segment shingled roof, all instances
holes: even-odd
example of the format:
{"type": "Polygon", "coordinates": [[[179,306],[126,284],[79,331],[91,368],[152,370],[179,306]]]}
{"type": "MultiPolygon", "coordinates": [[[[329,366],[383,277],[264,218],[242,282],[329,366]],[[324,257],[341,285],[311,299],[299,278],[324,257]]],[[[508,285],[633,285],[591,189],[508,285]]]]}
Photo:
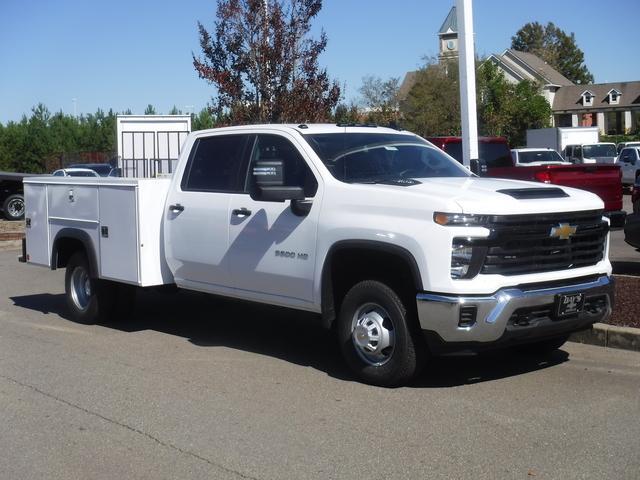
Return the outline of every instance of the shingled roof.
{"type": "Polygon", "coordinates": [[[575,84],[569,80],[543,60],[534,54],[518,51],[513,49],[509,49],[502,55],[508,55],[514,57],[521,62],[525,64],[545,79],[548,83],[560,86],[570,86],[575,84]]]}
{"type": "Polygon", "coordinates": [[[600,84],[578,85],[566,86],[558,90],[555,96],[552,108],[554,112],[565,111],[593,110],[607,108],[612,108],[629,109],[629,107],[640,107],[640,81],[634,81],[632,82],[619,82],[600,84]],[[619,103],[611,106],[608,102],[608,94],[613,89],[620,93],[619,103]],[[592,104],[588,106],[582,105],[582,95],[587,90],[594,95],[592,104]]]}
{"type": "Polygon", "coordinates": [[[454,33],[458,31],[457,26],[457,15],[456,8],[454,5],[451,9],[448,15],[440,28],[438,34],[441,35],[449,33],[454,32],[454,33]]]}

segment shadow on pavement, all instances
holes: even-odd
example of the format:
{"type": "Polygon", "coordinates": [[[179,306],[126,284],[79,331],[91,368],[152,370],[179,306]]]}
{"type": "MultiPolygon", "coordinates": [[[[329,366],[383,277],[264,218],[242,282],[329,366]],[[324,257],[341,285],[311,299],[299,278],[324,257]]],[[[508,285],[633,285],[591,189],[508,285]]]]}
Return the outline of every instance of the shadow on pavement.
{"type": "MultiPolygon", "coordinates": [[[[340,380],[353,381],[352,377],[343,363],[337,343],[332,334],[321,327],[318,315],[280,308],[225,299],[204,294],[183,291],[173,294],[161,294],[151,291],[139,291],[136,308],[128,319],[118,319],[101,326],[127,332],[150,330],[181,337],[199,347],[226,347],[273,357],[299,365],[314,368],[340,380]]],[[[562,350],[543,356],[530,356],[507,350],[473,355],[435,357],[430,360],[422,375],[409,386],[415,388],[442,388],[484,382],[541,370],[567,361],[569,355],[562,350]]],[[[40,294],[10,298],[16,306],[59,316],[68,320],[64,295],[40,294]]]]}
{"type": "Polygon", "coordinates": [[[623,275],[640,276],[640,256],[638,262],[624,261],[611,261],[613,269],[613,273],[616,274],[623,275]]]}

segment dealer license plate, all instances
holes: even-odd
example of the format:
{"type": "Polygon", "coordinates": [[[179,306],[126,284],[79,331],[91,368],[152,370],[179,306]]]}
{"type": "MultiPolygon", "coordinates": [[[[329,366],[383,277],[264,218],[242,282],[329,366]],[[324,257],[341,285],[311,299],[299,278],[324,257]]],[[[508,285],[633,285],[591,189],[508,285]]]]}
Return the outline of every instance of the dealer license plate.
{"type": "Polygon", "coordinates": [[[561,294],[556,296],[556,313],[558,318],[574,315],[582,311],[584,304],[584,293],[576,293],[574,294],[561,294]]]}

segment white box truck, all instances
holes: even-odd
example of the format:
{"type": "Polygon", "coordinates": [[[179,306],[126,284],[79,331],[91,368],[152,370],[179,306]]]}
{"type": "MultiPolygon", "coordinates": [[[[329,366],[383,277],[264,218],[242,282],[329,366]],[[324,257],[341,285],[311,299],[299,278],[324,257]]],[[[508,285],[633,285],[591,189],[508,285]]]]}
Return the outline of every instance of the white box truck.
{"type": "Polygon", "coordinates": [[[527,148],[550,148],[562,154],[565,148],[569,145],[594,144],[599,142],[599,134],[598,127],[552,127],[554,128],[531,129],[527,129],[527,148]]]}
{"type": "Polygon", "coordinates": [[[118,165],[121,169],[122,177],[135,178],[150,178],[173,173],[184,143],[191,130],[191,115],[117,115],[117,145],[118,165]]]}
{"type": "Polygon", "coordinates": [[[608,319],[613,305],[612,267],[608,259],[608,224],[602,200],[590,192],[562,186],[493,178],[478,178],[432,144],[412,133],[383,128],[301,124],[244,126],[199,131],[189,135],[172,178],[140,179],[60,177],[26,177],[26,236],[21,261],[53,268],[66,268],[65,289],[69,313],[76,322],[91,323],[114,315],[114,307],[128,303],[137,288],[169,284],[186,289],[317,313],[326,328],[333,326],[345,361],[357,376],[368,383],[391,386],[407,383],[433,354],[456,350],[495,348],[515,345],[537,352],[558,348],[574,332],[608,319]]]}

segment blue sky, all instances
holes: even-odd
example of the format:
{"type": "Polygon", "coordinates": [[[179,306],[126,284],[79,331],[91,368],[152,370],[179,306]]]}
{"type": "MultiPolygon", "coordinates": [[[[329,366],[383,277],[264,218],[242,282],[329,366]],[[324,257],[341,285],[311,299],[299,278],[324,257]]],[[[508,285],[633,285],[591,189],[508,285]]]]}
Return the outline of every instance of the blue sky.
{"type": "MultiPolygon", "coordinates": [[[[166,113],[174,104],[184,111],[188,105],[198,112],[216,91],[195,74],[190,53],[199,51],[196,23],[199,19],[211,30],[215,17],[216,0],[101,0],[0,0],[0,123],[18,119],[40,101],[52,110],[73,113],[74,97],[78,113],[95,112],[98,108],[122,111],[129,108],[135,113],[142,113],[147,104],[152,103],[160,113],[166,113]]],[[[399,77],[423,65],[423,57],[437,54],[437,31],[455,0],[326,0],[314,26],[326,30],[330,42],[320,61],[345,88],[345,101],[356,100],[363,76],[376,75],[382,78],[399,77]]],[[[510,38],[524,23],[552,21],[567,32],[574,32],[596,82],[640,80],[639,28],[640,0],[618,0],[614,3],[592,0],[476,0],[473,4],[477,54],[484,55],[501,52],[510,45],[510,38]]]]}

